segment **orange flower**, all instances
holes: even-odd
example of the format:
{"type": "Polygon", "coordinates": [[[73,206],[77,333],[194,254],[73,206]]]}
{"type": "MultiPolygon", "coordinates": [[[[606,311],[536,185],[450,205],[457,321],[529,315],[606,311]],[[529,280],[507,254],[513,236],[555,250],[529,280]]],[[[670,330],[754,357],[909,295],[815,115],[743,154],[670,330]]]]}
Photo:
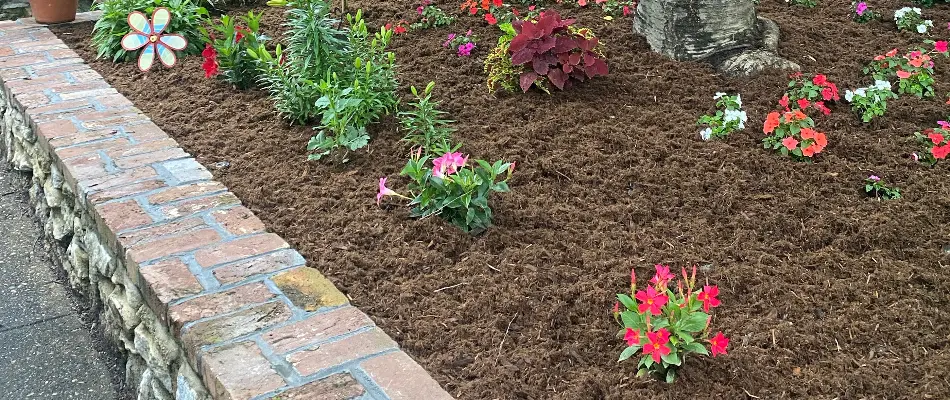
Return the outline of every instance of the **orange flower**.
{"type": "Polygon", "coordinates": [[[899,49],[895,48],[885,54],[888,57],[892,57],[896,55],[899,49]]]}
{"type": "Polygon", "coordinates": [[[920,58],[916,58],[910,61],[909,63],[913,66],[918,68],[922,66],[924,62],[923,58],[921,56],[920,58]]]}
{"type": "Polygon", "coordinates": [[[782,144],[789,150],[794,150],[798,146],[800,142],[793,137],[789,136],[782,140],[782,144]]]}
{"type": "Polygon", "coordinates": [[[896,76],[897,74],[898,78],[903,79],[909,78],[912,74],[909,72],[901,70],[896,71],[896,76]]]}
{"type": "Polygon", "coordinates": [[[780,122],[780,116],[778,112],[773,111],[768,115],[763,128],[764,133],[769,134],[773,132],[775,128],[779,126],[780,122]]]}
{"type": "Polygon", "coordinates": [[[810,128],[802,128],[800,134],[802,139],[813,139],[815,136],[817,132],[814,130],[810,128]]]}
{"type": "Polygon", "coordinates": [[[785,113],[784,115],[786,122],[799,121],[804,120],[808,117],[800,110],[796,109],[785,113]]]}
{"type": "Polygon", "coordinates": [[[826,133],[816,132],[815,134],[814,141],[815,139],[814,145],[816,145],[819,147],[816,153],[822,151],[827,145],[827,138],[825,134],[826,133]]]}
{"type": "Polygon", "coordinates": [[[817,152],[815,148],[815,147],[814,143],[813,145],[807,147],[803,149],[802,150],[802,154],[803,156],[811,158],[817,152]]]}

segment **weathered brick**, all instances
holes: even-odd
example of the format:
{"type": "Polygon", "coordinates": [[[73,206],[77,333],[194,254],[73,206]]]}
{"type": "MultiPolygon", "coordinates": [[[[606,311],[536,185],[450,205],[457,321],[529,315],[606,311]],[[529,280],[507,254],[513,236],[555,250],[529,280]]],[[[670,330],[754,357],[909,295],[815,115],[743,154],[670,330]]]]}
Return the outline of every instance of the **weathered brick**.
{"type": "Polygon", "coordinates": [[[206,320],[198,321],[186,329],[181,337],[187,351],[194,353],[203,346],[220,343],[282,323],[288,320],[292,315],[288,307],[279,301],[273,301],[229,314],[206,320]]]}
{"type": "Polygon", "coordinates": [[[61,137],[76,135],[79,133],[79,129],[71,121],[65,120],[59,120],[36,124],[36,134],[50,140],[61,137]]]}
{"type": "Polygon", "coordinates": [[[241,342],[234,344],[220,347],[207,351],[202,352],[200,357],[203,379],[213,399],[245,400],[280,388],[285,384],[284,380],[279,376],[254,342],[241,342]]]}
{"type": "Polygon", "coordinates": [[[127,252],[127,257],[130,261],[140,263],[166,256],[180,254],[202,247],[220,240],[220,235],[215,231],[211,229],[204,229],[179,235],[158,238],[129,248],[127,252]]]}
{"type": "Polygon", "coordinates": [[[17,46],[16,50],[18,54],[40,53],[48,51],[67,49],[69,47],[59,40],[39,40],[41,41],[28,42],[17,46]]]}
{"type": "Polygon", "coordinates": [[[176,147],[163,150],[147,153],[140,154],[128,157],[114,159],[115,164],[120,168],[129,168],[146,165],[169,160],[184,158],[189,156],[185,151],[176,147]]]}
{"type": "Polygon", "coordinates": [[[153,223],[152,219],[138,203],[133,200],[102,204],[95,207],[96,211],[106,225],[114,232],[118,232],[129,229],[146,225],[153,223]]]}
{"type": "Polygon", "coordinates": [[[78,58],[78,54],[77,54],[71,49],[68,48],[62,49],[51,50],[47,52],[53,59],[61,59],[78,58]]]}
{"type": "Polygon", "coordinates": [[[348,400],[360,398],[366,392],[365,388],[348,373],[343,372],[335,374],[322,379],[299,386],[288,390],[270,398],[270,400],[311,400],[315,399],[326,400],[348,400]]]}
{"type": "Polygon", "coordinates": [[[236,236],[242,236],[265,231],[265,227],[262,221],[258,218],[248,209],[242,206],[221,210],[216,210],[211,213],[211,217],[229,233],[236,236]]]}
{"type": "Polygon", "coordinates": [[[361,367],[385,393],[391,400],[452,400],[451,396],[441,388],[437,382],[420,366],[406,354],[400,351],[374,357],[361,363],[361,367]]]}
{"type": "Polygon", "coordinates": [[[274,276],[272,280],[279,289],[298,307],[306,311],[315,311],[324,307],[333,307],[348,303],[346,296],[342,293],[325,277],[315,269],[307,267],[300,267],[274,276]]]}
{"type": "Polygon", "coordinates": [[[168,171],[180,184],[198,181],[210,180],[212,177],[211,173],[194,159],[184,159],[182,160],[169,161],[161,164],[161,167],[168,171]]]}
{"type": "Polygon", "coordinates": [[[162,180],[148,180],[110,188],[90,193],[87,197],[90,202],[95,204],[125,197],[138,195],[147,192],[167,186],[162,180]]]}
{"type": "Polygon", "coordinates": [[[68,91],[58,92],[60,98],[65,101],[70,100],[91,97],[96,97],[118,93],[115,89],[95,82],[86,83],[70,86],[68,91]],[[80,87],[84,87],[81,90],[80,87]]]}
{"type": "Polygon", "coordinates": [[[37,92],[35,93],[21,94],[15,97],[14,100],[15,103],[20,105],[19,109],[27,109],[40,106],[47,105],[52,103],[52,99],[44,93],[37,92]]]}
{"type": "Polygon", "coordinates": [[[226,192],[220,194],[189,200],[163,206],[160,209],[163,215],[168,218],[176,218],[195,214],[205,210],[232,205],[240,204],[240,200],[232,193],[226,192]]]}
{"type": "Polygon", "coordinates": [[[156,171],[150,167],[142,167],[129,170],[120,171],[119,173],[100,178],[83,181],[80,185],[82,191],[87,193],[93,191],[97,191],[111,188],[119,186],[127,186],[139,181],[145,180],[157,177],[156,171]]]}
{"type": "Polygon", "coordinates": [[[214,269],[213,274],[222,283],[227,284],[241,281],[257,275],[264,274],[297,266],[304,264],[304,259],[294,250],[288,249],[245,260],[232,264],[214,269]]]}
{"type": "Polygon", "coordinates": [[[238,239],[200,250],[195,253],[195,259],[202,267],[209,267],[242,259],[279,249],[290,247],[283,239],[274,234],[263,234],[250,237],[238,239]]]}
{"type": "Polygon", "coordinates": [[[316,347],[289,354],[286,359],[304,376],[309,376],[331,367],[384,351],[397,348],[397,344],[377,327],[367,331],[332,342],[323,344],[316,347]]]}
{"type": "Polygon", "coordinates": [[[369,327],[374,325],[371,319],[355,307],[348,306],[324,313],[312,315],[307,319],[284,326],[265,333],[262,337],[277,353],[286,353],[296,349],[355,331],[362,328],[369,327]]]}
{"type": "Polygon", "coordinates": [[[92,130],[103,129],[109,127],[116,127],[148,121],[148,117],[140,113],[137,113],[133,111],[111,111],[99,113],[95,116],[88,114],[80,115],[76,117],[81,121],[81,127],[92,130]],[[82,119],[84,118],[96,118],[94,119],[82,119]],[[105,114],[113,114],[108,116],[105,114]]]}
{"type": "Polygon", "coordinates": [[[9,56],[14,54],[14,50],[9,46],[0,46],[0,57],[4,57],[9,56]]]}
{"type": "Polygon", "coordinates": [[[231,312],[240,308],[254,304],[262,303],[272,299],[276,296],[262,283],[252,283],[221,292],[200,296],[170,307],[168,314],[170,327],[176,332],[180,332],[181,328],[186,324],[200,319],[231,312]]]}
{"type": "Polygon", "coordinates": [[[66,174],[76,180],[80,181],[110,175],[110,173],[106,166],[106,161],[97,153],[90,153],[85,156],[67,159],[62,161],[66,170],[66,174]]]}
{"type": "Polygon", "coordinates": [[[0,59],[0,69],[12,68],[48,62],[48,60],[45,54],[26,54],[24,55],[18,55],[7,57],[0,59]]]}
{"type": "Polygon", "coordinates": [[[82,110],[87,112],[94,109],[94,104],[86,99],[81,99],[79,100],[74,100],[52,104],[44,106],[30,108],[26,112],[31,116],[38,116],[44,114],[52,114],[67,113],[76,110],[82,110]]]}
{"type": "Polygon", "coordinates": [[[184,219],[160,224],[159,225],[137,230],[123,232],[118,236],[119,243],[125,248],[130,248],[157,239],[172,235],[181,235],[190,232],[212,228],[199,218],[188,218],[184,219]]]}
{"type": "MultiPolygon", "coordinates": [[[[85,69],[68,72],[70,77],[71,77],[73,81],[77,83],[81,83],[104,80],[100,74],[94,70],[90,69],[85,69]]],[[[114,95],[105,97],[120,97],[125,100],[125,97],[121,95],[114,95]]],[[[95,99],[101,103],[104,99],[95,99]]],[[[130,101],[126,100],[130,106],[131,105],[130,101]]]]}
{"type": "Polygon", "coordinates": [[[117,138],[72,146],[68,147],[61,147],[56,149],[55,153],[63,160],[75,157],[86,156],[92,153],[96,153],[100,150],[107,150],[115,148],[120,148],[131,145],[127,138],[116,137],[117,138]]]}
{"type": "Polygon", "coordinates": [[[167,137],[163,139],[151,141],[143,143],[140,142],[126,147],[113,149],[106,153],[112,158],[117,159],[126,158],[167,149],[179,148],[180,147],[177,142],[170,138],[167,137]]]}
{"type": "Polygon", "coordinates": [[[148,203],[155,205],[159,205],[167,203],[205,195],[225,191],[226,187],[218,182],[214,181],[205,181],[173,187],[148,197],[148,203]]]}
{"type": "Polygon", "coordinates": [[[166,133],[153,123],[143,123],[145,124],[140,124],[130,127],[126,127],[126,132],[137,141],[142,143],[149,142],[154,140],[169,139],[169,137],[166,133]]]}
{"type": "Polygon", "coordinates": [[[31,75],[28,70],[24,67],[25,68],[12,68],[8,69],[0,70],[0,78],[5,79],[3,80],[22,79],[28,77],[31,75]]]}
{"type": "Polygon", "coordinates": [[[165,314],[169,303],[182,298],[200,293],[204,289],[197,279],[183,262],[178,259],[171,259],[154,264],[140,267],[138,274],[141,278],[141,282],[136,282],[138,286],[145,289],[145,296],[149,306],[161,316],[165,314]]]}

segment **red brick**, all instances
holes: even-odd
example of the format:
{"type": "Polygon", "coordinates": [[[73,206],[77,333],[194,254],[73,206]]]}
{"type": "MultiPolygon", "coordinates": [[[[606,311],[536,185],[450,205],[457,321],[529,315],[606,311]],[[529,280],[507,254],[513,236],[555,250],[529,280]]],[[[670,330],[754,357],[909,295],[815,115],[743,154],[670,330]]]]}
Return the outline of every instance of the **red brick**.
{"type": "Polygon", "coordinates": [[[355,307],[348,306],[324,313],[312,315],[307,319],[284,326],[265,333],[262,337],[277,353],[285,353],[315,343],[328,340],[334,337],[349,333],[362,328],[374,325],[371,319],[355,307]]]}
{"type": "Polygon", "coordinates": [[[189,218],[170,222],[166,222],[159,225],[137,230],[124,232],[118,236],[119,243],[125,248],[130,248],[163,237],[173,235],[181,235],[190,232],[194,232],[203,229],[211,229],[201,218],[189,218]]]}
{"type": "Polygon", "coordinates": [[[338,373],[328,377],[293,388],[281,393],[275,397],[271,397],[270,400],[312,400],[316,399],[325,400],[353,400],[358,398],[366,392],[365,388],[348,373],[338,373]]]}
{"type": "Polygon", "coordinates": [[[48,60],[44,54],[26,54],[24,55],[19,55],[7,57],[0,59],[0,69],[12,68],[48,62],[48,60]]]}
{"type": "Polygon", "coordinates": [[[261,282],[239,286],[222,292],[201,296],[170,307],[168,315],[169,326],[177,333],[186,324],[200,319],[231,312],[246,306],[265,302],[272,299],[276,296],[261,282]]]}
{"type": "Polygon", "coordinates": [[[81,182],[84,191],[96,191],[121,186],[129,185],[139,181],[157,177],[157,173],[152,167],[143,167],[129,170],[125,170],[118,173],[96,179],[92,179],[81,182]]]}
{"type": "Polygon", "coordinates": [[[34,107],[46,105],[51,104],[52,100],[45,93],[37,92],[38,93],[20,94],[14,98],[16,104],[21,105],[20,109],[28,109],[34,107]]]}
{"type": "Polygon", "coordinates": [[[189,155],[180,148],[177,147],[149,153],[145,153],[133,156],[116,159],[113,160],[118,168],[130,168],[139,166],[148,165],[159,162],[189,157],[189,155]]]}
{"type": "Polygon", "coordinates": [[[81,181],[110,175],[106,168],[106,161],[97,153],[92,153],[82,157],[77,157],[64,160],[62,162],[66,170],[66,174],[76,180],[81,181]]]}
{"type": "MultiPolygon", "coordinates": [[[[76,83],[83,83],[87,82],[100,81],[104,80],[100,74],[94,70],[90,69],[83,69],[70,72],[69,74],[76,83]]],[[[125,99],[124,96],[119,95],[107,96],[110,97],[116,96],[125,99]]],[[[97,99],[101,102],[105,99],[97,99]]]]}
{"type": "Polygon", "coordinates": [[[255,236],[234,240],[230,242],[224,243],[208,248],[200,250],[195,253],[195,259],[202,267],[209,267],[246,258],[275,250],[290,247],[282,238],[274,234],[263,234],[255,236]]]}
{"type": "Polygon", "coordinates": [[[193,215],[202,211],[214,208],[240,204],[240,200],[233,194],[229,192],[185,201],[174,204],[161,207],[161,211],[167,218],[177,218],[183,216],[193,215]]]}
{"type": "Polygon", "coordinates": [[[47,53],[55,59],[61,59],[78,58],[79,56],[71,49],[68,48],[62,49],[51,50],[47,53]]]}
{"type": "Polygon", "coordinates": [[[263,232],[265,228],[264,224],[248,209],[242,206],[221,210],[216,210],[211,213],[211,217],[229,233],[236,236],[242,236],[254,233],[263,232]]]}
{"type": "Polygon", "coordinates": [[[11,47],[7,46],[0,46],[0,57],[5,57],[10,56],[14,54],[14,50],[11,47]]]}
{"type": "Polygon", "coordinates": [[[249,278],[255,276],[285,269],[302,264],[302,260],[297,252],[293,250],[285,250],[272,253],[215,269],[213,272],[214,276],[221,282],[227,284],[244,280],[249,278]]]}
{"type": "Polygon", "coordinates": [[[374,357],[361,363],[362,368],[384,392],[391,400],[453,400],[451,396],[441,388],[439,384],[420,366],[406,354],[400,351],[374,357]]]}
{"type": "Polygon", "coordinates": [[[219,234],[215,231],[211,229],[204,229],[179,235],[160,238],[137,245],[129,248],[126,254],[131,261],[140,263],[166,256],[183,253],[217,242],[221,239],[219,234]]]}
{"type": "MultiPolygon", "coordinates": [[[[48,142],[54,149],[57,148],[77,145],[90,142],[108,138],[112,138],[118,136],[119,132],[115,130],[98,130],[96,131],[87,131],[70,135],[63,135],[48,140],[48,142]]],[[[64,126],[73,126],[71,122],[67,120],[61,120],[64,125],[63,131],[69,129],[64,126]]]]}
{"type": "Polygon", "coordinates": [[[68,82],[65,74],[57,74],[55,75],[50,75],[34,78],[27,77],[23,79],[13,80],[6,80],[4,83],[5,86],[15,93],[20,93],[21,91],[13,89],[27,88],[33,86],[41,87],[40,91],[50,86],[59,86],[68,82]]]}
{"type": "Polygon", "coordinates": [[[137,182],[122,186],[115,187],[94,192],[88,195],[87,198],[91,203],[95,204],[125,197],[137,195],[167,186],[164,182],[159,180],[147,180],[149,181],[137,182]]]}
{"type": "Polygon", "coordinates": [[[189,326],[181,336],[182,341],[185,345],[186,350],[192,354],[203,346],[220,343],[242,336],[263,330],[286,321],[293,315],[288,307],[279,301],[273,301],[214,318],[199,321],[189,326]]]}
{"type": "Polygon", "coordinates": [[[79,71],[92,70],[87,65],[79,60],[58,60],[50,63],[37,65],[30,67],[37,76],[43,76],[51,74],[57,74],[65,72],[79,71]]]}
{"type": "Polygon", "coordinates": [[[308,376],[331,367],[387,350],[396,348],[397,344],[381,330],[376,328],[332,342],[323,344],[316,347],[289,354],[286,359],[299,371],[302,376],[308,376]]]}
{"type": "Polygon", "coordinates": [[[117,91],[104,83],[97,83],[93,82],[91,83],[79,84],[70,86],[63,91],[58,93],[60,98],[65,101],[70,100],[91,97],[97,97],[117,93],[117,91]]]}
{"type": "Polygon", "coordinates": [[[94,105],[87,99],[82,99],[80,100],[75,100],[47,105],[28,109],[27,112],[30,116],[37,116],[42,114],[61,113],[67,113],[78,109],[87,112],[94,109],[94,105]]]}
{"type": "Polygon", "coordinates": [[[31,75],[26,68],[13,68],[9,69],[0,70],[0,78],[5,80],[22,79],[31,76],[31,75]]]}
{"type": "Polygon", "coordinates": [[[83,156],[87,156],[100,150],[105,150],[125,147],[131,145],[127,138],[116,138],[115,139],[105,140],[69,147],[62,147],[55,150],[55,152],[59,158],[63,160],[75,157],[83,156]]]}
{"type": "Polygon", "coordinates": [[[126,127],[126,131],[139,142],[147,142],[155,140],[168,139],[169,137],[167,134],[153,123],[144,123],[146,124],[141,124],[130,127],[126,127]]]}
{"type": "Polygon", "coordinates": [[[56,138],[68,136],[77,135],[79,132],[78,128],[70,121],[49,121],[51,122],[41,123],[36,125],[37,131],[37,135],[41,136],[50,140],[56,138]]]}
{"type": "Polygon", "coordinates": [[[285,384],[284,380],[279,376],[257,346],[252,342],[248,341],[220,347],[202,353],[200,357],[201,361],[201,370],[204,381],[213,399],[245,400],[278,389],[285,384]]]}
{"type": "Polygon", "coordinates": [[[182,298],[200,293],[204,289],[197,279],[181,260],[173,259],[151,265],[140,267],[139,271],[142,281],[138,283],[140,287],[146,288],[146,300],[152,309],[160,315],[164,315],[169,303],[182,298]]]}
{"type": "Polygon", "coordinates": [[[84,114],[77,117],[82,120],[81,125],[83,128],[93,130],[102,129],[108,127],[120,126],[129,124],[133,124],[146,121],[149,119],[143,114],[135,112],[131,111],[114,111],[99,113],[101,115],[96,115],[84,114]],[[105,116],[105,113],[110,113],[114,115],[105,116]],[[96,118],[94,119],[83,119],[85,118],[96,118]]]}
{"type": "Polygon", "coordinates": [[[143,143],[139,143],[125,147],[111,150],[107,153],[111,158],[116,159],[124,158],[172,148],[178,148],[179,146],[177,142],[170,138],[164,138],[166,139],[152,141],[143,143]]]}
{"type": "Polygon", "coordinates": [[[48,51],[52,52],[53,51],[68,49],[68,46],[58,39],[56,40],[44,40],[26,43],[19,45],[16,50],[20,54],[39,53],[48,51]]]}
{"type": "Polygon", "coordinates": [[[108,203],[96,206],[96,211],[103,220],[104,223],[114,232],[118,232],[133,228],[150,224],[153,222],[151,217],[146,213],[138,203],[133,200],[128,200],[122,202],[108,203]]]}
{"type": "Polygon", "coordinates": [[[206,181],[168,188],[169,189],[148,197],[148,202],[154,205],[158,205],[181,200],[210,194],[227,190],[223,185],[215,181],[206,181]]]}

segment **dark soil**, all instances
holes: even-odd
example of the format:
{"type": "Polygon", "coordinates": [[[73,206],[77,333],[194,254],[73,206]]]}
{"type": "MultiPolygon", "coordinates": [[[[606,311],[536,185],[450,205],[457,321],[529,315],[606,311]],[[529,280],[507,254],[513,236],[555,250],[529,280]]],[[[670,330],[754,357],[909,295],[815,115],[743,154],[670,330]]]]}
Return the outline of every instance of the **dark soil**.
{"type": "MultiPolygon", "coordinates": [[[[344,165],[306,161],[305,143],[312,134],[310,127],[291,127],[277,118],[264,92],[236,90],[202,75],[199,58],[185,58],[180,66],[143,75],[132,65],[93,60],[89,24],[59,28],[60,34],[107,79],[207,166],[226,160],[231,167],[213,172],[269,225],[301,251],[312,267],[324,272],[448,390],[461,399],[784,399],[950,399],[950,253],[950,183],[947,162],[928,169],[907,157],[919,148],[910,136],[949,114],[943,99],[892,101],[885,120],[862,126],[845,104],[834,105],[832,117],[817,117],[818,128],[828,133],[830,144],[814,163],[798,163],[761,148],[761,123],[784,91],[787,73],[777,71],[746,79],[726,79],[702,64],[673,62],[652,52],[625,17],[605,22],[598,10],[570,11],[607,43],[611,73],[566,93],[487,94],[481,64],[498,31],[473,17],[464,17],[452,27],[402,35],[394,42],[403,89],[436,81],[436,96],[458,124],[464,151],[477,157],[518,161],[512,192],[493,198],[497,226],[475,239],[436,218],[415,221],[391,198],[381,209],[373,203],[379,176],[397,176],[408,153],[393,118],[373,127],[373,142],[344,165]],[[648,278],[655,262],[702,266],[703,277],[723,288],[714,323],[733,339],[727,357],[689,359],[675,386],[635,377],[633,364],[615,362],[623,346],[609,312],[632,267],[648,278]],[[701,142],[695,120],[711,109],[716,91],[740,92],[750,115],[749,128],[722,141],[701,142]],[[474,58],[459,57],[440,46],[446,35],[471,27],[481,40],[474,58]],[[880,202],[860,194],[864,178],[873,173],[902,188],[903,200],[880,202]]],[[[781,54],[801,64],[806,74],[824,73],[843,90],[872,83],[860,73],[867,60],[890,49],[920,43],[922,37],[898,33],[891,22],[853,23],[849,0],[826,1],[811,11],[765,0],[759,10],[782,26],[781,54]]],[[[373,24],[414,16],[414,2],[356,0],[348,5],[364,9],[373,24]]],[[[937,60],[938,94],[950,91],[950,61],[937,60]]],[[[950,7],[943,5],[925,11],[943,37],[950,7]]],[[[872,1],[871,8],[888,15],[906,3],[872,1]]],[[[265,24],[279,30],[281,11],[268,9],[265,24]]],[[[389,182],[398,189],[405,181],[396,177],[389,182]]],[[[453,2],[441,4],[447,10],[458,10],[453,2]]]]}

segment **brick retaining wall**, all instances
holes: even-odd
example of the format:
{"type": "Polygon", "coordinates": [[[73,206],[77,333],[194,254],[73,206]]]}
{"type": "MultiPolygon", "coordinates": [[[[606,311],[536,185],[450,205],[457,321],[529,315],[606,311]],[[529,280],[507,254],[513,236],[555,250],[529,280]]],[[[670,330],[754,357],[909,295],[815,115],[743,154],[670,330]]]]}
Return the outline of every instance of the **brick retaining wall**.
{"type": "MultiPolygon", "coordinates": [[[[101,311],[102,325],[127,360],[127,380],[141,399],[352,399],[435,400],[452,398],[414,361],[319,272],[305,266],[305,260],[280,237],[267,232],[262,222],[195,160],[45,27],[25,20],[0,22],[0,120],[0,149],[16,169],[33,172],[31,195],[37,216],[44,222],[55,260],[68,272],[70,283],[101,311]]],[[[94,14],[80,14],[79,21],[95,18],[94,14]]]]}

